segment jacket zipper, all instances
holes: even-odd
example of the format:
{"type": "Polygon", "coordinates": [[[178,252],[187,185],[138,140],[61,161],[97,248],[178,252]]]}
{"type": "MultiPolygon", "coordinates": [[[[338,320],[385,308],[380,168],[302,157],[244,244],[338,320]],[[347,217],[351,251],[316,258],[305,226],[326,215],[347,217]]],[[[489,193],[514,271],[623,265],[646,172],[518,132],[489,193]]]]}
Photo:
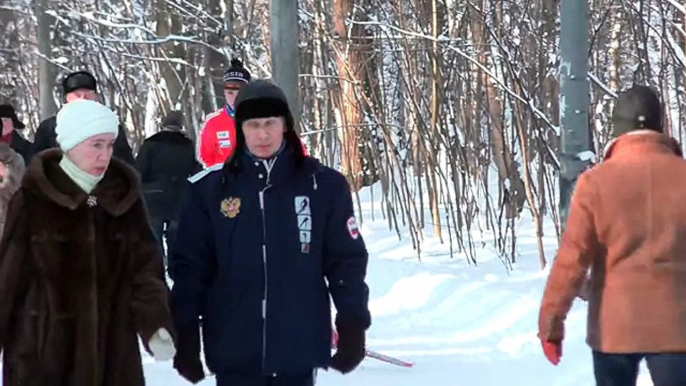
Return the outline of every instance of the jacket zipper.
{"type": "Polygon", "coordinates": [[[262,250],[263,270],[264,286],[262,304],[262,315],[263,321],[262,340],[263,338],[262,347],[262,366],[264,370],[266,367],[266,340],[267,318],[267,309],[268,287],[267,253],[266,240],[266,218],[265,211],[264,192],[270,187],[267,186],[259,192],[259,198],[262,221],[262,233],[263,239],[262,250]]]}
{"type": "Polygon", "coordinates": [[[276,160],[276,158],[268,161],[263,161],[267,174],[264,188],[259,193],[259,199],[262,221],[262,234],[263,238],[262,251],[263,264],[264,284],[264,288],[262,304],[262,315],[263,321],[262,340],[262,365],[263,371],[266,370],[266,359],[267,337],[267,315],[268,293],[268,277],[267,246],[266,212],[264,195],[267,190],[271,187],[270,183],[271,171],[276,160]]]}

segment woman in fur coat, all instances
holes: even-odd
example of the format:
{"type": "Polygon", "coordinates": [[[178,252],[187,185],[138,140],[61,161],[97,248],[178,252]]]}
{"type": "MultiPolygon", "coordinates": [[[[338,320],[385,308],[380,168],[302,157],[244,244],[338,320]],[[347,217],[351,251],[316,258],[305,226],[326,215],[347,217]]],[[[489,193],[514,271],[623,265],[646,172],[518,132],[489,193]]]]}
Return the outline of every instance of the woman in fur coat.
{"type": "Polygon", "coordinates": [[[157,360],[169,360],[175,355],[168,299],[168,290],[163,279],[162,259],[150,229],[141,197],[139,178],[133,169],[112,157],[113,145],[118,134],[118,119],[115,113],[97,102],[83,100],[66,104],[57,115],[57,140],[60,148],[43,151],[34,157],[19,190],[10,200],[5,233],[0,244],[0,350],[4,350],[3,385],[135,386],[144,384],[139,341],[140,337],[146,350],[157,360]]]}
{"type": "Polygon", "coordinates": [[[15,151],[6,143],[0,143],[0,236],[3,233],[9,202],[14,193],[18,190],[25,171],[25,164],[22,156],[15,151]]]}

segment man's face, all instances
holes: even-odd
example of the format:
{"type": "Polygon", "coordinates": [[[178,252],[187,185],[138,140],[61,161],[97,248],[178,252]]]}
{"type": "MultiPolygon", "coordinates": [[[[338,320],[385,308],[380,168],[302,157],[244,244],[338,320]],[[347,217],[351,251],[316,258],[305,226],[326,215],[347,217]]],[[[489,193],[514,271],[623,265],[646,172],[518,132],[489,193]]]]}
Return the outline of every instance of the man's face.
{"type": "Polygon", "coordinates": [[[247,84],[244,82],[231,81],[225,83],[224,88],[224,94],[227,105],[234,108],[236,98],[241,88],[247,84]]]}
{"type": "Polygon", "coordinates": [[[262,159],[269,159],[279,150],[284,139],[284,134],[286,130],[285,121],[283,117],[272,117],[268,118],[261,118],[249,119],[242,123],[242,130],[245,138],[247,149],[255,156],[262,159]]]}
{"type": "Polygon", "coordinates": [[[94,90],[86,89],[76,89],[66,95],[66,102],[68,103],[77,100],[88,100],[95,101],[97,98],[97,94],[94,90]]]}

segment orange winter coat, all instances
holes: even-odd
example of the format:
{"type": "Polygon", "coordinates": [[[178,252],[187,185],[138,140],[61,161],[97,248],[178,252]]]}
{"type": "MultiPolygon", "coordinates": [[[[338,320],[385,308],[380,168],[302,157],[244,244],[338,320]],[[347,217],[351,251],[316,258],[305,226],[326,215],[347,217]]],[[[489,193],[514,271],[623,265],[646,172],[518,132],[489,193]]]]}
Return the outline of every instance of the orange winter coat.
{"type": "Polygon", "coordinates": [[[607,353],[686,352],[686,163],[675,140],[657,132],[638,131],[618,137],[607,149],[604,161],[580,176],[571,201],[569,217],[557,258],[554,262],[545,289],[539,316],[539,336],[552,342],[564,339],[564,320],[585,277],[587,269],[591,268],[587,342],[593,349],[607,353]]]}

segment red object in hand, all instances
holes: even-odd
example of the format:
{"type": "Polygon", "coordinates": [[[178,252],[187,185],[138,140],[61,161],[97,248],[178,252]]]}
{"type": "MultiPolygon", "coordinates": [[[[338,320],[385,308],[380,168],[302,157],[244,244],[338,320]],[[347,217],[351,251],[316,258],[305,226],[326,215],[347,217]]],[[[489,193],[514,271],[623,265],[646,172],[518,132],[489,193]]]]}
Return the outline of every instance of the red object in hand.
{"type": "Polygon", "coordinates": [[[542,345],[544,353],[549,362],[556,366],[559,364],[562,354],[562,342],[542,341],[542,345]]]}
{"type": "Polygon", "coordinates": [[[338,339],[339,339],[337,331],[335,330],[336,329],[332,330],[332,347],[335,348],[337,347],[338,339]]]}

